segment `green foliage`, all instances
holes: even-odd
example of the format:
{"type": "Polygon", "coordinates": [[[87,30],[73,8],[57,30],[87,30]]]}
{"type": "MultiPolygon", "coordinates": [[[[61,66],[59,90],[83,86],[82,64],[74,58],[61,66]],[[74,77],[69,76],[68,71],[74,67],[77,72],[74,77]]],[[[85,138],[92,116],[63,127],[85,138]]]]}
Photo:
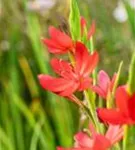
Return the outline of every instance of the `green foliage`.
{"type": "Polygon", "coordinates": [[[130,65],[129,72],[128,85],[128,90],[130,94],[131,94],[135,93],[135,52],[132,57],[131,64],[130,65]]]}
{"type": "Polygon", "coordinates": [[[112,91],[112,95],[115,96],[115,92],[119,84],[120,76],[122,74],[121,70],[122,70],[123,61],[121,62],[120,62],[117,73],[116,79],[114,83],[114,85],[112,91]]]}
{"type": "Polygon", "coordinates": [[[42,29],[38,15],[35,13],[28,11],[26,6],[27,2],[26,0],[22,1],[15,1],[14,5],[11,1],[6,0],[1,3],[6,13],[3,14],[0,31],[4,29],[6,23],[7,28],[3,33],[2,40],[0,36],[0,43],[3,42],[3,38],[11,45],[7,47],[7,51],[0,50],[0,67],[2,68],[0,71],[0,138],[0,150],[40,150],[55,150],[57,145],[70,146],[73,144],[73,136],[77,128],[78,117],[75,117],[78,112],[75,106],[71,104],[67,101],[50,93],[45,92],[40,86],[37,80],[38,74],[43,73],[50,73],[49,54],[47,50],[43,46],[41,39],[43,35],[41,29],[42,29]],[[20,11],[20,6],[25,9],[21,10],[20,11]],[[12,23],[15,19],[16,24],[12,23]],[[74,114],[72,116],[73,110],[75,110],[74,114]]]}
{"type": "Polygon", "coordinates": [[[129,21],[131,28],[133,37],[135,38],[135,9],[131,7],[132,6],[128,3],[129,2],[125,0],[124,2],[126,10],[127,10],[127,13],[129,21]]]}
{"type": "MultiPolygon", "coordinates": [[[[79,112],[75,105],[66,100],[45,91],[40,87],[36,76],[41,73],[51,73],[49,62],[50,57],[48,51],[43,46],[41,42],[41,37],[44,36],[48,29],[48,24],[52,26],[52,22],[57,18],[55,8],[53,9],[54,13],[51,17],[50,13],[43,17],[38,13],[31,12],[27,7],[28,0],[13,0],[15,1],[7,0],[0,1],[0,32],[1,32],[0,39],[0,150],[55,150],[58,145],[69,147],[69,146],[73,145],[73,136],[78,129],[79,119],[79,112]],[[49,19],[45,19],[48,17],[49,15],[49,19]],[[1,10],[2,5],[2,12],[1,10]]],[[[92,4],[88,4],[87,1],[71,0],[70,7],[70,14],[69,21],[72,37],[75,40],[81,40],[80,13],[85,17],[88,22],[94,18],[96,20],[97,30],[94,41],[96,48],[100,50],[100,55],[102,59],[100,62],[101,66],[109,72],[114,72],[120,61],[118,60],[124,59],[124,65],[123,72],[126,71],[128,61],[127,57],[129,57],[131,41],[128,34],[126,35],[121,32],[123,25],[117,25],[116,22],[112,22],[111,16],[106,16],[110,13],[110,9],[106,9],[104,2],[99,0],[92,1],[92,4]],[[115,67],[110,67],[111,63],[115,67]],[[80,9],[81,8],[79,13],[78,4],[80,9]]],[[[131,65],[130,70],[129,84],[133,92],[135,88],[132,83],[135,85],[135,81],[133,78],[135,70],[135,56],[134,54],[131,65]]],[[[131,33],[134,34],[133,11],[126,7],[128,12],[129,20],[132,24],[132,28],[131,33]]],[[[134,139],[132,135],[132,142],[134,145],[134,139]]],[[[124,27],[124,32],[129,29],[124,27]]],[[[82,37],[85,42],[87,37],[82,37]]],[[[134,133],[135,129],[132,129],[131,133],[134,133]]],[[[62,11],[59,15],[63,15],[62,11]]],[[[125,80],[125,75],[122,80],[125,80]]],[[[111,2],[114,7],[113,0],[112,2],[111,2]]]]}
{"type": "Polygon", "coordinates": [[[77,0],[71,0],[70,5],[70,12],[69,21],[70,29],[73,40],[81,40],[81,34],[80,19],[80,14],[79,9],[77,4],[77,0]]]}

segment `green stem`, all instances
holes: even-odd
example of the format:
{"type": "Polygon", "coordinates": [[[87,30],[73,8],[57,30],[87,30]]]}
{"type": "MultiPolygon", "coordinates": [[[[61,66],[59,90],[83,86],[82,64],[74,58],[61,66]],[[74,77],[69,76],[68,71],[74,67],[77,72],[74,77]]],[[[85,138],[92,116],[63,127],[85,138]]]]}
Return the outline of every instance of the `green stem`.
{"type": "Polygon", "coordinates": [[[124,133],[123,146],[123,150],[129,150],[127,149],[128,137],[128,125],[124,125],[124,133]]]}
{"type": "Polygon", "coordinates": [[[94,52],[94,46],[93,41],[93,37],[91,37],[90,42],[90,51],[93,52],[94,52]]]}
{"type": "Polygon", "coordinates": [[[114,150],[121,150],[119,143],[116,143],[114,146],[114,150]]]}
{"type": "Polygon", "coordinates": [[[117,72],[116,77],[112,91],[113,92],[109,91],[108,93],[106,102],[107,108],[111,108],[114,107],[114,100],[116,89],[118,85],[121,71],[123,63],[123,61],[121,61],[117,72]]]}
{"type": "Polygon", "coordinates": [[[106,104],[107,109],[108,108],[112,108],[112,106],[113,100],[110,90],[107,95],[106,104]]]}
{"type": "Polygon", "coordinates": [[[97,130],[99,131],[99,128],[98,121],[95,111],[96,113],[95,108],[94,103],[93,105],[91,100],[90,102],[89,96],[87,91],[85,89],[84,93],[87,100],[89,106],[89,110],[91,114],[92,118],[93,121],[95,125],[97,130]]]}
{"type": "Polygon", "coordinates": [[[8,149],[9,150],[14,150],[14,148],[11,141],[10,140],[0,125],[0,140],[3,144],[4,142],[4,144],[8,149]]]}
{"type": "Polygon", "coordinates": [[[116,77],[112,91],[112,96],[114,97],[116,90],[117,87],[119,82],[121,72],[123,63],[123,61],[121,61],[119,65],[119,66],[116,77]]]}
{"type": "MultiPolygon", "coordinates": [[[[94,51],[93,36],[92,38],[91,36],[90,43],[90,50],[92,54],[94,51]]],[[[96,79],[97,73],[95,69],[92,74],[93,78],[93,83],[95,86],[96,82],[96,79]]]]}
{"type": "Polygon", "coordinates": [[[72,101],[78,105],[86,114],[91,121],[92,119],[92,123],[93,121],[95,124],[95,122],[92,116],[92,113],[91,113],[89,108],[80,100],[74,95],[73,95],[68,98],[72,99],[72,101]]]}

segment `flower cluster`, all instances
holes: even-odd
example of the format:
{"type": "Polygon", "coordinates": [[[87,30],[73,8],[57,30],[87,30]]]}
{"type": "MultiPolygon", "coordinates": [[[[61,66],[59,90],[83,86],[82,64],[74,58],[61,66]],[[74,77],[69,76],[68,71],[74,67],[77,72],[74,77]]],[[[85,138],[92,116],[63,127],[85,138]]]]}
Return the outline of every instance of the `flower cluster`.
{"type": "Polygon", "coordinates": [[[109,148],[122,138],[123,134],[122,128],[119,127],[121,126],[117,126],[109,125],[109,127],[105,135],[100,134],[96,132],[92,124],[90,124],[89,127],[90,133],[91,131],[91,136],[88,136],[86,133],[80,132],[75,135],[76,147],[77,148],[64,148],[58,147],[58,149],[56,150],[105,150],[109,148]]]}
{"type": "Polygon", "coordinates": [[[51,65],[54,71],[60,76],[59,78],[55,78],[47,75],[39,75],[40,84],[41,84],[43,88],[49,90],[62,96],[68,96],[72,95],[75,91],[82,91],[89,88],[92,84],[92,79],[93,78],[89,77],[91,73],[96,66],[98,62],[98,53],[96,52],[92,53],[94,54],[89,54],[87,48],[80,42],[76,42],[74,48],[75,49],[74,56],[74,60],[73,64],[70,64],[69,62],[59,59],[53,58],[51,61],[51,65]]]}
{"type": "MultiPolygon", "coordinates": [[[[90,134],[86,133],[80,132],[75,135],[75,141],[76,143],[74,148],[64,148],[58,147],[57,150],[106,150],[114,146],[118,142],[122,139],[123,135],[123,130],[122,125],[128,124],[135,124],[135,94],[130,94],[128,93],[126,85],[124,85],[117,87],[117,82],[118,76],[116,72],[111,79],[106,72],[102,70],[98,73],[97,77],[97,85],[93,82],[96,78],[93,74],[95,73],[95,69],[99,61],[99,55],[97,51],[91,52],[87,46],[81,41],[73,41],[72,38],[54,27],[50,26],[49,31],[50,39],[42,39],[43,43],[47,46],[50,53],[57,54],[67,54],[67,53],[71,56],[69,61],[61,59],[56,58],[52,58],[50,63],[53,69],[58,76],[54,77],[45,74],[41,74],[38,76],[40,84],[44,89],[52,92],[58,95],[66,98],[84,108],[83,110],[87,110],[86,113],[90,110],[88,114],[93,111],[92,116],[94,117],[90,120],[94,119],[98,121],[98,125],[95,120],[94,122],[89,124],[90,134]],[[97,105],[94,110],[92,110],[75,96],[75,92],[78,91],[84,93],[88,92],[89,89],[93,94],[97,94],[100,98],[99,100],[104,102],[106,107],[104,108],[100,108],[97,105]],[[106,134],[101,134],[100,130],[96,131],[94,127],[100,126],[101,122],[105,125],[105,129],[108,128],[106,134]],[[111,102],[114,104],[108,107],[107,103],[111,102]]],[[[86,36],[89,42],[95,31],[95,23],[93,23],[86,36]]],[[[85,35],[86,23],[85,18],[80,18],[81,27],[81,36],[85,35]]],[[[89,99],[91,99],[90,94],[89,99]]],[[[90,100],[88,100],[90,104],[90,100]]]]}

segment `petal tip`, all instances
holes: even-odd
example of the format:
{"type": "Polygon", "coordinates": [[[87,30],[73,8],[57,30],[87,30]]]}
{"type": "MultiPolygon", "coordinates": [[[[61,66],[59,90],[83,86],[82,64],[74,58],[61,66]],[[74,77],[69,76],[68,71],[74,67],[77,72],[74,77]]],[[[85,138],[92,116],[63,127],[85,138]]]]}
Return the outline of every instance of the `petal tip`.
{"type": "Polygon", "coordinates": [[[43,76],[43,74],[39,74],[38,77],[39,81],[43,76]]]}

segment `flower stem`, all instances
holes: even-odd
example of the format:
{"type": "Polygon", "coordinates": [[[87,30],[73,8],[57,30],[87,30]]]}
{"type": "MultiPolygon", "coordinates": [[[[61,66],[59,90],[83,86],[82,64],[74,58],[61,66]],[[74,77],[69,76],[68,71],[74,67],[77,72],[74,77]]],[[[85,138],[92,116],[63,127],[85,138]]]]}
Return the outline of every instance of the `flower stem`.
{"type": "Polygon", "coordinates": [[[112,108],[113,106],[113,102],[112,93],[109,91],[107,95],[106,104],[107,109],[108,108],[112,108]]]}
{"type": "Polygon", "coordinates": [[[127,150],[127,146],[128,138],[128,125],[124,125],[124,133],[123,146],[123,150],[127,150]]]}
{"type": "Polygon", "coordinates": [[[95,125],[97,130],[99,131],[98,119],[96,115],[96,112],[94,104],[93,105],[91,100],[90,102],[89,96],[87,91],[85,89],[84,93],[87,100],[89,106],[89,110],[91,114],[92,118],[93,121],[95,125]]]}
{"type": "MultiPolygon", "coordinates": [[[[90,42],[90,46],[89,47],[92,54],[94,51],[93,36],[92,38],[91,36],[90,42]]],[[[92,74],[93,78],[93,83],[95,86],[96,82],[96,79],[97,73],[95,69],[92,74]]]]}
{"type": "Polygon", "coordinates": [[[94,121],[92,115],[88,107],[86,106],[85,105],[85,104],[74,95],[69,96],[68,98],[78,105],[86,114],[88,117],[88,118],[92,120],[93,123],[94,121]]]}
{"type": "Polygon", "coordinates": [[[94,52],[94,46],[93,41],[93,37],[91,37],[90,42],[90,51],[93,52],[94,52]]]}

